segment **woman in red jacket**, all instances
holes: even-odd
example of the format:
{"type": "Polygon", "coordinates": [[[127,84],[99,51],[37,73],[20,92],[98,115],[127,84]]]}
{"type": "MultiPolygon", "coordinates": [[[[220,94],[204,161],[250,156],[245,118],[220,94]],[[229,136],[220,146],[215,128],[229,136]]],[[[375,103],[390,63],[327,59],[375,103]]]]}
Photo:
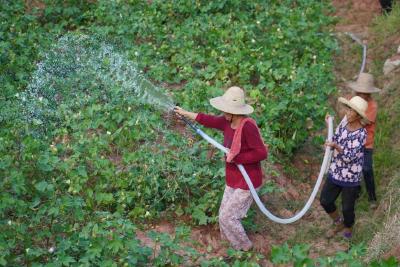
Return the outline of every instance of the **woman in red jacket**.
{"type": "Polygon", "coordinates": [[[223,112],[223,116],[216,116],[190,112],[178,107],[175,108],[175,112],[190,119],[194,120],[206,127],[213,128],[223,131],[224,137],[224,146],[230,149],[226,159],[225,171],[226,175],[226,185],[219,212],[219,221],[221,237],[228,240],[234,249],[247,251],[252,248],[252,243],[249,239],[241,223],[241,219],[245,216],[253,201],[250,191],[245,181],[236,164],[242,164],[246,170],[253,184],[256,189],[260,187],[262,183],[262,170],[260,162],[267,158],[267,149],[263,141],[255,121],[246,116],[253,112],[253,108],[245,103],[245,98],[244,91],[240,88],[235,86],[229,88],[222,96],[211,99],[210,104],[215,108],[223,112]]]}

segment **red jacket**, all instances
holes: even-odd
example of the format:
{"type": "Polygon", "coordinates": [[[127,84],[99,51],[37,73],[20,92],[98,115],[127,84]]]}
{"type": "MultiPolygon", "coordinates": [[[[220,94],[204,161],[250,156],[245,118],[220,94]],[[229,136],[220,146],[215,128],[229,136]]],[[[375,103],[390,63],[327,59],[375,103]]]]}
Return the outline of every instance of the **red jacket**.
{"type": "MultiPolygon", "coordinates": [[[[242,164],[247,172],[255,188],[258,188],[262,183],[262,170],[260,162],[261,161],[267,158],[268,152],[260,136],[259,131],[255,125],[249,122],[246,122],[243,128],[240,153],[233,159],[233,163],[226,162],[225,168],[226,174],[226,184],[233,188],[240,188],[248,191],[249,189],[245,181],[236,164],[242,164]]],[[[214,128],[223,131],[224,139],[223,145],[230,149],[235,131],[236,130],[231,128],[230,123],[222,116],[215,116],[199,113],[196,118],[196,121],[208,128],[214,128]]]]}

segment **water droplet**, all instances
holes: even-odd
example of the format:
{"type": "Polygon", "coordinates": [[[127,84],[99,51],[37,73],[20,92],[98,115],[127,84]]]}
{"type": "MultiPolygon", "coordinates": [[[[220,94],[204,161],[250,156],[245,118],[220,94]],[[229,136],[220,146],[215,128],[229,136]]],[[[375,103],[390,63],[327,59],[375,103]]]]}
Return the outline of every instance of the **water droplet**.
{"type": "MultiPolygon", "coordinates": [[[[79,111],[86,105],[94,103],[105,104],[114,101],[121,102],[134,99],[138,104],[149,104],[158,109],[165,111],[174,106],[171,98],[160,88],[148,81],[135,62],[130,61],[127,56],[106,42],[100,39],[81,34],[67,34],[54,43],[52,47],[42,55],[43,60],[39,62],[26,91],[21,94],[21,104],[24,108],[24,116],[27,122],[34,127],[46,131],[51,130],[51,127],[55,127],[67,119],[73,118],[78,119],[80,115],[79,111]]],[[[139,56],[137,50],[134,55],[139,56]]]]}

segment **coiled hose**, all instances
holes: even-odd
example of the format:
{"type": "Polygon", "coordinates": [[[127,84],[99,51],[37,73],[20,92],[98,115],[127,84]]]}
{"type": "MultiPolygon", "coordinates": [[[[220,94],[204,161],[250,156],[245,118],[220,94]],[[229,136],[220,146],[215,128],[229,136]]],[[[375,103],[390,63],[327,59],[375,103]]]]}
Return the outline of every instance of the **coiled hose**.
{"type": "MultiPolygon", "coordinates": [[[[276,216],[266,209],[264,205],[261,201],[245,169],[242,164],[236,164],[244,178],[257,205],[266,217],[275,222],[283,224],[287,224],[292,223],[300,219],[307,212],[315,198],[323,179],[325,173],[328,168],[330,161],[332,152],[331,148],[327,146],[325,149],[325,152],[322,164],[320,170],[319,175],[313,190],[308,200],[303,208],[297,214],[290,218],[281,218],[276,216]]],[[[181,117],[192,129],[204,139],[211,144],[226,154],[230,151],[225,147],[209,136],[200,129],[189,122],[183,117],[181,117]]],[[[328,117],[328,133],[327,140],[330,141],[332,140],[333,132],[333,117],[328,117]]]]}

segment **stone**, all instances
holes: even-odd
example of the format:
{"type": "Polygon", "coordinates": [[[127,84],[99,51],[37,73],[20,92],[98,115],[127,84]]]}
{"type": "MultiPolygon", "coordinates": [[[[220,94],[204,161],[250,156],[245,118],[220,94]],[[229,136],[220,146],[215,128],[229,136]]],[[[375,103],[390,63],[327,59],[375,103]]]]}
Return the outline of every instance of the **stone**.
{"type": "Polygon", "coordinates": [[[397,54],[393,56],[385,61],[383,68],[383,71],[384,75],[387,75],[392,72],[398,68],[399,68],[400,64],[400,54],[397,54]]]}

